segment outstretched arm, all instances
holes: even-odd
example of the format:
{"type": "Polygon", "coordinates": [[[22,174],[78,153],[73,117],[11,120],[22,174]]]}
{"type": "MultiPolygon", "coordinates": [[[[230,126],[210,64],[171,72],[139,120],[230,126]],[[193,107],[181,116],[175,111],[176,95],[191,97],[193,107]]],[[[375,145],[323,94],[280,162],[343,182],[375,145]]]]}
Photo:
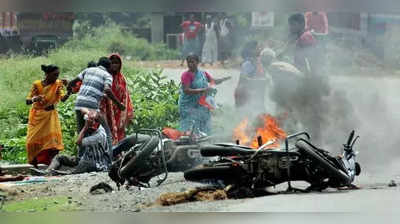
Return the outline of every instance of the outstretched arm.
{"type": "Polygon", "coordinates": [[[82,80],[78,77],[76,77],[76,78],[70,81],[67,86],[67,92],[69,93],[71,92],[72,94],[72,87],[73,87],[75,86],[77,82],[81,81],[82,80]]]}
{"type": "Polygon", "coordinates": [[[114,103],[118,106],[121,111],[122,109],[122,111],[126,109],[124,105],[120,102],[118,100],[113,93],[109,85],[107,85],[104,91],[105,91],[106,94],[113,102],[114,103]]]}
{"type": "Polygon", "coordinates": [[[222,78],[218,79],[214,79],[215,84],[218,85],[232,78],[231,76],[229,76],[222,78]]]}

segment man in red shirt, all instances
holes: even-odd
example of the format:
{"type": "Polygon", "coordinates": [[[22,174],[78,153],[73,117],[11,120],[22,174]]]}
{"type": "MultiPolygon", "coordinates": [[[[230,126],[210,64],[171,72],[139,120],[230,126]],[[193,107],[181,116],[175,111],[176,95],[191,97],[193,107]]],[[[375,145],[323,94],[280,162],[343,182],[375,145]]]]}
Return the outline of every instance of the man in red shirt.
{"type": "Polygon", "coordinates": [[[290,17],[288,21],[289,23],[290,33],[294,38],[296,42],[296,46],[294,56],[294,63],[297,68],[304,73],[315,72],[316,60],[317,57],[315,49],[317,42],[313,36],[310,31],[306,31],[305,26],[305,18],[303,14],[295,14],[290,17]]]}
{"type": "Polygon", "coordinates": [[[198,34],[202,27],[201,23],[195,21],[194,15],[192,13],[189,18],[189,20],[185,21],[181,24],[184,34],[184,40],[182,53],[182,57],[181,66],[183,66],[184,61],[188,55],[192,53],[193,54],[199,55],[200,51],[199,46],[199,36],[198,34]]]}
{"type": "Polygon", "coordinates": [[[328,34],[328,21],[327,14],[324,12],[318,12],[314,11],[316,12],[309,12],[305,13],[306,26],[306,30],[311,32],[318,41],[319,60],[317,64],[322,65],[325,63],[326,59],[325,60],[326,54],[326,42],[325,40],[328,34]]]}
{"type": "Polygon", "coordinates": [[[327,16],[325,12],[306,12],[305,14],[306,28],[304,28],[308,31],[312,31],[319,34],[328,34],[328,20],[327,16]]]}

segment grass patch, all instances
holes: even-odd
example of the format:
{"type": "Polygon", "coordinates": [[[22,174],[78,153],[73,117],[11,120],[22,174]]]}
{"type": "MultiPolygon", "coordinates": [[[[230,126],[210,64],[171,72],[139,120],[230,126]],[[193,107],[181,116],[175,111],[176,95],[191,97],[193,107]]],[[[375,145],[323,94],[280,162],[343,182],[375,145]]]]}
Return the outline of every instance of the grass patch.
{"type": "Polygon", "coordinates": [[[17,201],[6,203],[3,208],[3,212],[64,212],[75,211],[79,210],[75,204],[70,200],[66,197],[58,197],[36,198],[28,199],[21,201],[17,201]]]}

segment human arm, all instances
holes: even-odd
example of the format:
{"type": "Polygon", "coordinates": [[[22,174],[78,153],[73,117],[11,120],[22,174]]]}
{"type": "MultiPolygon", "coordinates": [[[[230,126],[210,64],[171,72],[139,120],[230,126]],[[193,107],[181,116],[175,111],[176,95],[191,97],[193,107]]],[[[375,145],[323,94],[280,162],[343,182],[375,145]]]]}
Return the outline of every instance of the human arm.
{"type": "Polygon", "coordinates": [[[224,82],[225,81],[226,81],[232,78],[231,76],[229,76],[222,78],[218,79],[214,79],[215,84],[218,85],[224,82]]]}
{"type": "Polygon", "coordinates": [[[76,142],[77,145],[81,146],[82,144],[83,139],[87,130],[88,130],[89,126],[89,124],[87,120],[86,119],[85,123],[84,127],[83,127],[78,136],[78,138],[76,142]]]}
{"type": "Polygon", "coordinates": [[[42,101],[44,98],[44,96],[39,94],[38,88],[37,87],[35,83],[32,86],[30,91],[26,99],[26,104],[29,105],[33,104],[33,103],[42,101]]]}
{"type": "Polygon", "coordinates": [[[44,98],[44,96],[42,95],[38,95],[31,98],[32,99],[27,99],[26,102],[27,105],[30,105],[36,102],[39,102],[43,100],[44,98]]]}
{"type": "Polygon", "coordinates": [[[64,102],[67,100],[68,100],[68,99],[72,93],[73,92],[67,92],[67,95],[66,93],[63,97],[62,95],[61,101],[64,102]]]}
{"type": "MultiPolygon", "coordinates": [[[[205,93],[208,89],[208,87],[204,88],[200,88],[196,89],[191,88],[191,85],[194,80],[194,74],[190,72],[184,72],[181,77],[181,81],[183,88],[183,92],[188,95],[193,95],[205,93]]],[[[208,76],[207,78],[209,79],[208,76]]]]}
{"type": "Polygon", "coordinates": [[[83,70],[80,74],[79,73],[77,77],[70,81],[67,85],[67,90],[68,94],[70,91],[72,94],[72,88],[76,86],[78,82],[82,82],[87,71],[87,69],[83,70]]]}
{"type": "Polygon", "coordinates": [[[209,90],[209,87],[204,88],[194,89],[190,88],[190,84],[188,85],[183,84],[183,90],[185,94],[189,95],[193,95],[205,93],[209,90]]]}
{"type": "Polygon", "coordinates": [[[124,105],[120,102],[118,100],[113,93],[111,87],[108,85],[107,84],[104,90],[105,93],[107,97],[111,99],[118,107],[121,111],[124,111],[126,109],[124,105]]]}

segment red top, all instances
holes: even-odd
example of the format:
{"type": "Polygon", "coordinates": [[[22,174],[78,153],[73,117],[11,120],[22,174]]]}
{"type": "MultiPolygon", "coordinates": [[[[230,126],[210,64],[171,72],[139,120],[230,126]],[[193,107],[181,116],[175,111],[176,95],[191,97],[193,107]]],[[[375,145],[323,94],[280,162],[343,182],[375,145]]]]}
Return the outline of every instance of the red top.
{"type": "Polygon", "coordinates": [[[312,13],[314,12],[308,12],[306,13],[305,14],[306,26],[306,30],[309,31],[313,30],[317,33],[328,34],[328,19],[326,13],[324,12],[312,13]]]}
{"type": "MultiPolygon", "coordinates": [[[[190,85],[193,81],[195,77],[195,74],[189,71],[187,71],[183,73],[181,77],[181,81],[183,85],[190,85]]],[[[204,71],[205,74],[208,80],[211,81],[212,79],[211,75],[208,73],[204,71]]]]}
{"type": "Polygon", "coordinates": [[[310,31],[306,31],[299,37],[296,43],[296,52],[295,50],[294,60],[296,67],[302,71],[305,71],[306,67],[305,60],[306,58],[310,61],[314,55],[313,54],[311,50],[313,49],[313,48],[317,43],[316,39],[313,36],[310,31]]]}
{"type": "MultiPolygon", "coordinates": [[[[120,72],[113,76],[112,91],[115,96],[120,103],[124,105],[126,109],[123,111],[120,110],[115,103],[113,103],[111,99],[104,97],[100,105],[100,109],[103,114],[105,114],[109,128],[110,128],[113,138],[113,145],[125,138],[125,130],[130,121],[134,118],[134,108],[131,100],[130,95],[126,81],[124,75],[120,72]]],[[[112,54],[109,58],[116,56],[120,60],[122,69],[122,59],[120,55],[116,54],[112,54]]]]}
{"type": "Polygon", "coordinates": [[[184,32],[185,38],[189,39],[193,39],[196,38],[197,35],[202,26],[199,22],[195,21],[194,22],[188,21],[184,21],[181,25],[182,28],[184,32]]]}
{"type": "Polygon", "coordinates": [[[296,47],[299,48],[303,48],[312,46],[316,44],[316,40],[313,36],[310,31],[306,31],[299,37],[296,43],[296,47]]]}

